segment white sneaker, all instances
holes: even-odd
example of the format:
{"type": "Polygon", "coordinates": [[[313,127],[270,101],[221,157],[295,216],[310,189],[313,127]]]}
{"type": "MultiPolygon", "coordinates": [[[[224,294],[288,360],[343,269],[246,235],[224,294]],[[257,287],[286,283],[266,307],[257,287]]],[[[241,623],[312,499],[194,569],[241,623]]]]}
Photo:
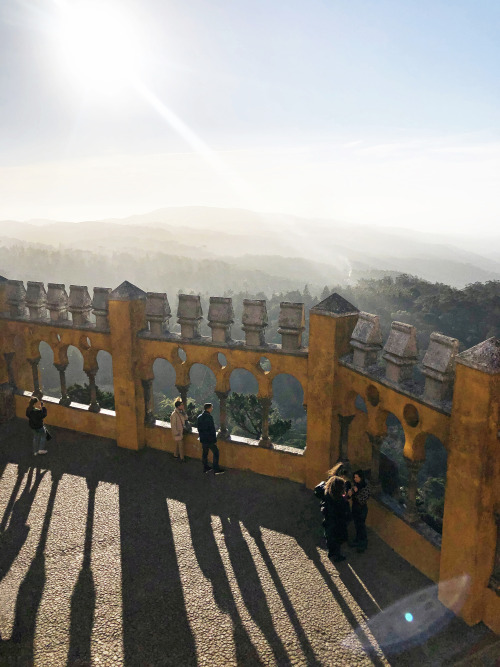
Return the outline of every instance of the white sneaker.
{"type": "Polygon", "coordinates": [[[48,450],[39,450],[38,454],[47,454],[48,452],[48,450]]]}

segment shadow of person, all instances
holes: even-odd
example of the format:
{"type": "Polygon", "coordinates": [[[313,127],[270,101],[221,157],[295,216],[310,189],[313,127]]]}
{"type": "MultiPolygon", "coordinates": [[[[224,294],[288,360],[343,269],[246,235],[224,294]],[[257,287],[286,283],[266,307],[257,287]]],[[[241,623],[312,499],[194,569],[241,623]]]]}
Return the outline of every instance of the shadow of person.
{"type": "MultiPolygon", "coordinates": [[[[5,577],[17,556],[20,552],[27,538],[30,529],[27,523],[30,512],[37,492],[40,484],[46,472],[36,468],[35,480],[32,486],[34,468],[30,468],[23,491],[13,505],[8,526],[0,536],[0,581],[5,577]]],[[[23,476],[18,474],[16,482],[17,488],[19,489],[23,476]]],[[[11,500],[16,495],[11,494],[11,500]]]]}
{"type": "Polygon", "coordinates": [[[189,623],[177,559],[170,516],[163,486],[152,483],[150,479],[138,476],[136,471],[137,461],[136,456],[122,467],[122,474],[127,474],[126,483],[121,482],[119,488],[119,503],[121,554],[124,664],[129,665],[180,665],[187,667],[197,664],[196,647],[191,627],[189,623]],[[134,476],[127,476],[128,465],[130,470],[135,470],[134,476]]]}
{"type": "Polygon", "coordinates": [[[2,519],[0,523],[0,534],[4,531],[11,513],[13,505],[17,496],[20,487],[25,474],[28,468],[19,463],[17,470],[16,480],[8,502],[7,503],[2,519]]]}
{"type": "Polygon", "coordinates": [[[274,626],[273,620],[254,560],[247,543],[244,538],[238,518],[233,516],[229,517],[221,516],[223,535],[233,570],[244,602],[251,616],[264,635],[274,655],[278,665],[288,665],[290,660],[281,640],[274,626]]]}
{"type": "Polygon", "coordinates": [[[67,661],[68,667],[75,664],[91,664],[91,641],[96,601],[96,593],[93,573],[91,567],[91,557],[96,491],[99,480],[93,476],[87,477],[88,499],[83,560],[81,569],[71,597],[70,630],[70,643],[67,661]]]}
{"type": "Polygon", "coordinates": [[[13,664],[32,665],[34,661],[34,640],[37,616],[46,580],[45,563],[45,548],[60,477],[53,477],[51,488],[40,537],[35,556],[24,579],[20,585],[16,601],[14,621],[12,635],[9,642],[4,642],[4,645],[11,643],[17,645],[17,655],[13,664]]]}
{"type": "Polygon", "coordinates": [[[242,622],[232,593],[224,566],[214,534],[211,521],[211,514],[206,508],[199,505],[193,506],[193,502],[186,505],[192,544],[197,561],[203,574],[211,583],[214,599],[221,612],[229,615],[233,625],[233,632],[237,663],[240,667],[260,665],[259,656],[242,622]]]}

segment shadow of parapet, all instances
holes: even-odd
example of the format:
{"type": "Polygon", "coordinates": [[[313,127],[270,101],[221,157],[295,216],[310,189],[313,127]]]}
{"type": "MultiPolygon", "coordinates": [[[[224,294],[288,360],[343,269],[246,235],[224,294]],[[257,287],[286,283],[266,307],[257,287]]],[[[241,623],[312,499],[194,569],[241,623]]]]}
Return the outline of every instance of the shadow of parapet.
{"type": "Polygon", "coordinates": [[[70,644],[67,662],[68,667],[78,664],[91,664],[91,642],[96,600],[96,594],[93,574],[91,567],[91,555],[95,505],[95,497],[98,480],[91,476],[87,478],[88,494],[87,516],[85,534],[83,562],[71,599],[70,632],[70,644]]]}
{"type": "Polygon", "coordinates": [[[124,664],[128,666],[167,665],[188,667],[197,665],[195,641],[188,620],[175,548],[171,523],[163,485],[154,485],[138,475],[135,480],[128,479],[126,484],[121,484],[119,492],[122,579],[124,664]]]}
{"type": "Polygon", "coordinates": [[[10,641],[3,642],[0,654],[2,658],[2,664],[27,665],[34,665],[34,641],[37,616],[46,581],[45,560],[45,548],[60,477],[53,476],[51,488],[40,537],[35,556],[24,579],[20,585],[16,601],[14,625],[10,641]]]}
{"type": "MultiPolygon", "coordinates": [[[[10,509],[10,520],[7,529],[0,533],[0,581],[5,577],[22,548],[28,536],[30,528],[27,524],[28,519],[37,491],[45,473],[36,468],[35,480],[32,486],[34,468],[30,468],[23,491],[17,500],[13,503],[24,477],[24,470],[18,473],[15,485],[9,501],[10,509]]],[[[9,518],[8,507],[2,521],[2,529],[6,524],[9,518]]]]}
{"type": "Polygon", "coordinates": [[[214,534],[211,521],[211,514],[203,507],[190,503],[186,506],[191,535],[193,550],[202,573],[210,582],[214,599],[221,612],[229,615],[233,626],[233,633],[237,662],[242,667],[253,667],[260,664],[260,658],[243,624],[236,605],[214,534]]]}

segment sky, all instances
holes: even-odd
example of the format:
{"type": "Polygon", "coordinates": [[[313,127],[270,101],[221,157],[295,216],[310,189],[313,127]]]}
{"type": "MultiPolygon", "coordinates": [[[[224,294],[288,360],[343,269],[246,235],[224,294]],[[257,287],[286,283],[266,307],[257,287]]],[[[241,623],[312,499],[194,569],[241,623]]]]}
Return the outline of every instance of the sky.
{"type": "Polygon", "coordinates": [[[500,3],[496,0],[195,0],[2,0],[0,7],[0,219],[48,218],[71,221],[126,216],[168,206],[206,206],[233,207],[364,224],[418,229],[423,232],[488,234],[497,231],[500,211],[499,187],[500,175],[500,3]]]}

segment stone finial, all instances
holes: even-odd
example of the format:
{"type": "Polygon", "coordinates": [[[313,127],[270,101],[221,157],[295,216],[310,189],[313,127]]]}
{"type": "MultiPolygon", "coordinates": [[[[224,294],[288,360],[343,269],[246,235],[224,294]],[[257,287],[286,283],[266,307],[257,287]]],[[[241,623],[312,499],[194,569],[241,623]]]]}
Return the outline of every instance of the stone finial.
{"type": "Polygon", "coordinates": [[[303,303],[281,302],[280,304],[279,325],[278,332],[282,337],[282,349],[288,351],[294,351],[300,349],[302,341],[302,333],[305,328],[305,311],[303,303]]]}
{"type": "Polygon", "coordinates": [[[231,326],[234,321],[234,313],[231,298],[221,297],[210,297],[210,302],[208,314],[208,325],[212,331],[212,341],[215,343],[228,343],[231,339],[231,326]]]}
{"type": "Polygon", "coordinates": [[[429,346],[422,361],[422,371],[426,378],[423,398],[426,400],[435,401],[441,401],[447,398],[450,394],[454,376],[455,358],[458,352],[459,344],[457,339],[448,337],[436,332],[431,334],[429,346]]]}
{"type": "Polygon", "coordinates": [[[200,296],[196,295],[179,294],[178,309],[177,314],[178,318],[178,322],[181,326],[181,337],[191,339],[200,337],[200,324],[202,317],[202,312],[200,296]]]}
{"type": "Polygon", "coordinates": [[[265,329],[268,324],[266,300],[256,300],[244,299],[243,304],[242,328],[245,333],[245,343],[249,346],[265,346],[265,329]]]}
{"type": "Polygon", "coordinates": [[[311,313],[326,315],[333,317],[343,317],[356,314],[360,311],[353,305],[337,293],[333,293],[310,310],[311,313]]]}
{"type": "Polygon", "coordinates": [[[31,319],[47,319],[47,294],[43,282],[28,281],[26,295],[26,304],[29,310],[29,315],[31,319]]]}
{"type": "Polygon", "coordinates": [[[463,352],[456,357],[456,362],[474,369],[493,375],[500,374],[500,338],[492,337],[463,352]]]}
{"type": "Polygon", "coordinates": [[[171,311],[166,293],[161,293],[147,292],[147,296],[145,317],[149,325],[150,332],[155,336],[161,336],[168,331],[168,326],[171,315],[171,311]]]}
{"type": "Polygon", "coordinates": [[[89,324],[90,320],[90,313],[92,309],[92,301],[87,286],[82,286],[70,285],[69,304],[69,311],[71,312],[74,326],[84,326],[89,324]]]}
{"type": "Polygon", "coordinates": [[[8,303],[10,318],[27,317],[26,298],[26,292],[23,281],[17,280],[9,280],[7,282],[7,305],[8,303]]]}
{"type": "Polygon", "coordinates": [[[414,326],[405,323],[397,322],[392,322],[390,334],[388,339],[384,347],[383,358],[387,361],[386,372],[386,378],[390,381],[397,383],[403,381],[411,379],[413,372],[413,367],[417,362],[417,352],[416,330],[414,326]]]}
{"type": "Polygon", "coordinates": [[[68,296],[64,284],[48,283],[47,298],[47,306],[49,310],[51,321],[59,321],[68,320],[68,296]]]}
{"type": "Polygon", "coordinates": [[[109,329],[109,321],[108,317],[109,311],[108,303],[109,299],[109,295],[112,291],[112,288],[94,287],[92,303],[93,311],[92,311],[96,318],[96,329],[109,329]]]}
{"type": "Polygon", "coordinates": [[[364,312],[360,312],[357,323],[352,334],[350,344],[354,351],[353,361],[353,365],[360,368],[366,368],[376,364],[378,352],[382,347],[383,340],[378,316],[364,312]]]}

